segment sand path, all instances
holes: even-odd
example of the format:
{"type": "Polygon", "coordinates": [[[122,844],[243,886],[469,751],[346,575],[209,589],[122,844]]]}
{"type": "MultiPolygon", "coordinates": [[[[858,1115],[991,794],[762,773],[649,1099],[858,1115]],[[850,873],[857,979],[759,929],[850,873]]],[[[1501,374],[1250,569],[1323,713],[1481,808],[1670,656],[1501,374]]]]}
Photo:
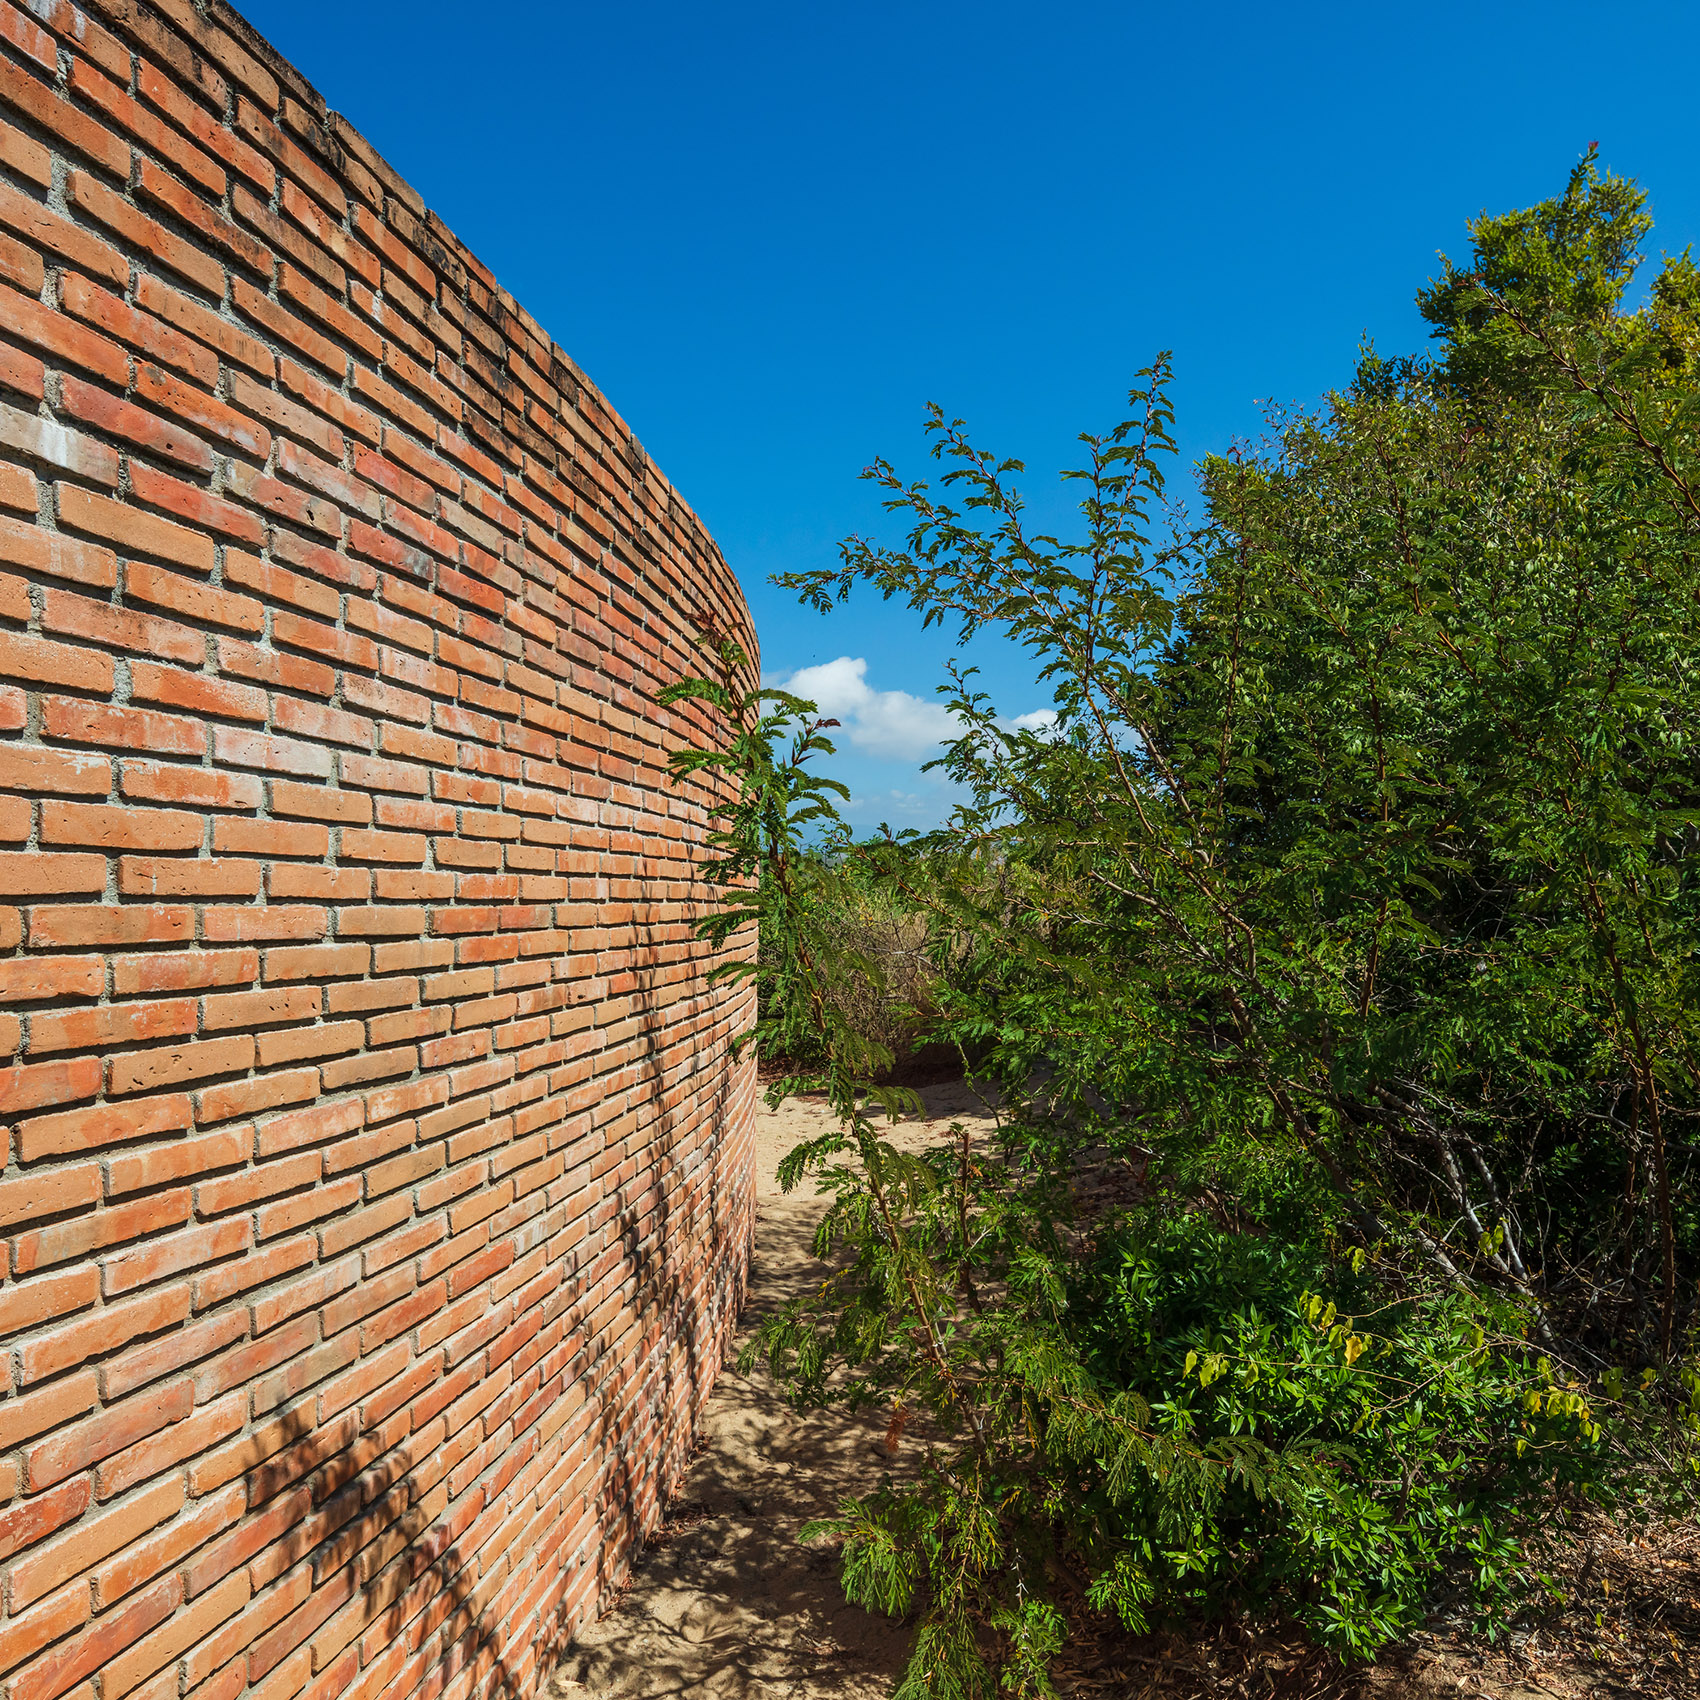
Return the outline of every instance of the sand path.
{"type": "MultiPolygon", "coordinates": [[[[799,1545],[797,1532],[809,1518],[831,1513],[844,1496],[877,1486],[885,1467],[884,1417],[874,1413],[852,1422],[835,1411],[800,1417],[785,1407],[763,1368],[742,1376],[733,1364],[725,1368],[700,1420],[700,1446],[659,1539],[637,1560],[629,1589],[601,1620],[580,1632],[550,1691],[560,1700],[656,1700],[667,1695],[730,1700],[886,1700],[908,1644],[907,1630],[844,1602],[832,1549],[799,1545]]],[[[804,1192],[782,1194],[775,1179],[778,1162],[801,1139],[824,1129],[824,1110],[813,1102],[795,1102],[757,1117],[757,1243],[740,1340],[820,1270],[809,1243],[823,1203],[804,1192]]],[[[953,1119],[989,1129],[988,1105],[960,1082],[922,1088],[928,1121],[905,1124],[893,1142],[927,1144],[942,1137],[953,1119]]]]}

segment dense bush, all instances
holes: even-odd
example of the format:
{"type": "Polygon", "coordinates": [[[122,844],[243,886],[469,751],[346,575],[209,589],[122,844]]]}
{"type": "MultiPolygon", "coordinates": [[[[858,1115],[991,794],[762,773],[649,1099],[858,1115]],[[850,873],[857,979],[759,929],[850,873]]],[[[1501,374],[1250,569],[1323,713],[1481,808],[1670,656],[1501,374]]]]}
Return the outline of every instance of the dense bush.
{"type": "MultiPolygon", "coordinates": [[[[799,863],[796,876],[808,885],[806,901],[817,934],[842,968],[826,986],[838,1022],[861,1035],[888,1058],[879,1072],[886,1073],[914,1062],[939,1014],[940,973],[928,923],[882,882],[869,878],[853,844],[846,853],[824,853],[799,863]]],[[[808,1067],[826,1062],[828,1033],[811,1021],[795,1034],[792,1053],[769,1058],[775,1066],[808,1067]]],[[[772,978],[758,977],[758,1001],[766,1015],[785,995],[777,989],[784,949],[770,932],[758,942],[761,967],[776,970],[772,978]]]]}
{"type": "Polygon", "coordinates": [[[832,1194],[817,1246],[835,1272],[763,1332],[771,1365],[799,1404],[876,1401],[925,1411],[937,1439],[919,1473],[848,1506],[837,1522],[852,1596],[919,1619],[905,1697],[1048,1691],[1048,1667],[1081,1596],[1137,1627],[1154,1613],[1235,1607],[1300,1619],[1323,1645],[1366,1655],[1450,1594],[1490,1621],[1516,1606],[1578,1497],[1643,1492],[1688,1456],[1696,1238],[1697,814],[1700,273],[1668,260],[1639,311],[1621,306],[1648,226],[1638,190],[1586,160],[1555,201],[1473,226],[1474,256],[1419,297],[1439,341],[1432,359],[1362,358],[1351,387],[1201,470],[1203,518],[1154,543],[1171,425],[1163,360],[1133,393],[1133,418],[1086,446],[1078,540],[1028,535],[1013,476],[936,410],[929,423],[942,489],[870,469],[910,528],[902,550],[851,540],[841,569],[784,580],[822,608],[864,583],[962,631],[997,628],[1032,652],[1060,711],[1053,733],[1010,730],[966,673],[948,691],[964,731],[944,759],[966,800],[940,833],[852,845],[811,762],[830,747],[808,704],[703,678],[677,687],[726,710],[725,746],[677,758],[730,769],[741,788],[718,839],[726,901],[710,933],[760,926],[763,1002],[755,1044],[798,1063],[773,1089],[825,1088],[842,1126],[793,1154],[783,1173],[832,1194]],[[991,1150],[961,1136],[915,1157],[879,1137],[906,1094],[878,1082],[891,1050],[842,985],[882,983],[832,916],[848,868],[925,942],[929,1025],[1003,1088],[1008,1114],[991,1150]],[[1088,1218],[1071,1184],[1088,1162],[1140,1180],[1126,1208],[1088,1218]]]}

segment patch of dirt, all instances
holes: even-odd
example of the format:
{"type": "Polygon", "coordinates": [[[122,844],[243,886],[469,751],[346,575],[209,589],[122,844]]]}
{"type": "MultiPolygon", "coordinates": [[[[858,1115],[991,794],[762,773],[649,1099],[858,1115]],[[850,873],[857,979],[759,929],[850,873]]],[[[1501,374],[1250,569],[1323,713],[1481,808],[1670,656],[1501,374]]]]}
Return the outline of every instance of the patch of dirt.
{"type": "MultiPolygon", "coordinates": [[[[736,1700],[887,1700],[910,1643],[908,1628],[845,1603],[838,1581],[837,1552],[825,1542],[802,1547],[797,1532],[811,1518],[833,1514],[842,1498],[875,1487],[892,1464],[884,1444],[889,1413],[871,1412],[852,1422],[836,1411],[799,1417],[780,1400],[763,1368],[742,1376],[733,1361],[724,1369],[700,1420],[698,1450],[658,1532],[636,1563],[626,1590],[598,1622],[580,1631],[550,1690],[557,1700],[657,1700],[673,1696],[736,1700]]],[[[828,1129],[825,1102],[806,1098],[757,1115],[757,1241],[739,1342],[819,1271],[810,1240],[824,1202],[801,1188],[787,1196],[777,1187],[777,1164],[797,1143],[828,1129]]],[[[988,1104],[958,1078],[921,1089],[929,1120],[908,1122],[888,1135],[899,1146],[933,1144],[956,1119],[983,1133],[993,1125],[988,1104]]]]}
{"type": "MultiPolygon", "coordinates": [[[[798,1415],[785,1407],[762,1368],[745,1377],[730,1363],[703,1411],[696,1455],[627,1585],[598,1622],[582,1630],[549,1689],[555,1700],[887,1700],[909,1647],[909,1629],[844,1602],[833,1547],[797,1541],[803,1523],[833,1512],[843,1497],[875,1487],[892,1464],[885,1446],[887,1413],[798,1415]]],[[[1624,1700],[1700,1700],[1700,1527],[1686,1522],[1631,1535],[1600,1522],[1565,1574],[1566,1602],[1497,1646],[1441,1624],[1366,1669],[1347,1669],[1293,1635],[1212,1622],[1131,1638],[1111,1622],[1085,1623],[1059,1663],[1059,1687],[1072,1700],[1624,1700]]],[[[809,1244],[823,1201],[777,1188],[776,1165],[798,1142],[826,1130],[825,1102],[806,1098],[757,1115],[757,1241],[740,1341],[819,1270],[809,1244]]],[[[992,1105],[955,1077],[920,1086],[927,1116],[890,1134],[899,1145],[935,1143],[958,1120],[983,1139],[993,1125],[992,1105]]],[[[1077,1191],[1089,1213],[1116,1206],[1137,1177],[1087,1170],[1077,1191]]]]}

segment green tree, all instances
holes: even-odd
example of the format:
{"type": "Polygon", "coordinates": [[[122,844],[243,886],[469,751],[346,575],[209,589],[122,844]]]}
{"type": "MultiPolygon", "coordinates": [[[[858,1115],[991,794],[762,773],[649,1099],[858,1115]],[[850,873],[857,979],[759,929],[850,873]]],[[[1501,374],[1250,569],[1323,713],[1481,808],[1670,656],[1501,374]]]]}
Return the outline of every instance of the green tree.
{"type": "Polygon", "coordinates": [[[678,690],[717,701],[736,730],[729,750],[681,752],[678,766],[728,765],[744,786],[720,836],[730,924],[759,920],[766,992],[757,1046],[815,1060],[803,1084],[826,1087],[842,1125],[789,1159],[832,1195],[817,1247],[837,1273],[764,1332],[770,1363],[799,1403],[889,1401],[926,1410],[938,1438],[918,1479],[851,1504],[836,1527],[853,1598],[922,1615],[903,1696],[1042,1691],[1075,1593],[1139,1626],[1151,1609],[1241,1603],[1299,1617],[1325,1645],[1363,1654],[1418,1623],[1437,1586],[1460,1585],[1491,1615],[1536,1579],[1542,1495],[1602,1491],[1629,1466],[1625,1371],[1683,1435],[1694,1424],[1677,1351],[1689,1328],[1696,1224],[1686,1139],[1695,1111],[1696,831],[1696,278],[1686,256],[1667,262],[1642,309],[1622,308],[1647,227],[1638,190],[1586,158],[1555,201],[1471,226],[1472,254],[1419,297],[1439,341],[1433,359],[1361,358],[1351,386],[1201,470],[1204,522],[1157,533],[1171,448],[1166,359],[1141,376],[1128,422],[1083,442],[1079,536],[1030,535],[1013,481],[1023,467],[977,450],[960,423],[929,416],[938,487],[869,469],[909,528],[902,548],[852,539],[838,569],[781,579],[823,610],[863,584],[969,636],[990,626],[1027,648],[1056,696],[1054,732],[1010,731],[967,672],[946,689],[963,730],[943,761],[968,798],[939,834],[806,854],[830,806],[807,763],[830,748],[804,704],[703,679],[678,690]],[[943,995],[935,1027],[1004,1088],[1009,1116],[993,1151],[960,1137],[917,1158],[879,1137],[904,1095],[874,1084],[880,1059],[831,995],[832,979],[867,967],[832,954],[830,869],[850,856],[925,923],[943,995]],[[1086,1162],[1141,1178],[1135,1203],[1086,1220],[1070,1187],[1086,1162]]]}

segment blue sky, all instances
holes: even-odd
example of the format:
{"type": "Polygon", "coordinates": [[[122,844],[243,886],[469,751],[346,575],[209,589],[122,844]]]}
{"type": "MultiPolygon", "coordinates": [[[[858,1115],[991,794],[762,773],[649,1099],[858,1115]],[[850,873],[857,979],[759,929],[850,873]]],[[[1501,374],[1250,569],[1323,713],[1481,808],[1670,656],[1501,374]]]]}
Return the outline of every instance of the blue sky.
{"type": "MultiPolygon", "coordinates": [[[[755,610],[769,674],[802,677],[846,722],[838,774],[854,788],[856,822],[927,825],[942,813],[940,789],[917,769],[943,725],[932,695],[949,640],[871,598],[822,619],[771,589],[770,572],[832,562],[846,533],[894,534],[857,471],[878,453],[923,473],[922,409],[934,399],[1000,452],[1025,459],[1033,507],[1060,516],[1053,469],[1072,462],[1075,432],[1112,425],[1134,373],[1164,346],[1175,350],[1181,448],[1188,459],[1259,430],[1261,401],[1308,402],[1347,376],[1366,332],[1385,353],[1417,348],[1424,334],[1411,300],[1441,251],[1464,252],[1464,219],[1553,194],[1586,144],[1651,190],[1656,248],[1679,250],[1700,235],[1699,8],[1689,5],[1341,4],[858,4],[587,5],[539,0],[239,0],[246,15],[365,133],[599,383],[721,543],[755,610]]],[[[973,656],[1009,717],[1044,708],[1024,658],[984,639],[973,656]]]]}

